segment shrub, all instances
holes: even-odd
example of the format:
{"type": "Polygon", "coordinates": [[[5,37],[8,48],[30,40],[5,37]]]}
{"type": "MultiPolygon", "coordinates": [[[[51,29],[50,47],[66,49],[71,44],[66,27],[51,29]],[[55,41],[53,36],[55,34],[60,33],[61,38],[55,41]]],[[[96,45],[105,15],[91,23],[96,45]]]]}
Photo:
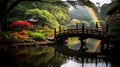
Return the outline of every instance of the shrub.
{"type": "Polygon", "coordinates": [[[31,27],[31,23],[26,21],[16,21],[18,22],[13,22],[11,25],[11,27],[13,30],[20,31],[24,29],[26,29],[26,30],[30,28],[31,27]]]}
{"type": "Polygon", "coordinates": [[[108,34],[116,36],[120,36],[119,32],[120,34],[120,27],[118,26],[112,26],[114,27],[110,27],[108,33],[108,34]]]}
{"type": "Polygon", "coordinates": [[[8,31],[10,32],[1,32],[0,35],[0,41],[3,42],[13,42],[18,41],[15,37],[14,39],[14,35],[13,37],[12,32],[8,31]]]}
{"type": "Polygon", "coordinates": [[[28,38],[28,32],[25,30],[18,32],[13,32],[12,35],[17,39],[24,39],[28,38]]]}
{"type": "Polygon", "coordinates": [[[43,34],[36,32],[31,32],[29,33],[32,38],[33,36],[33,39],[38,40],[45,40],[45,36],[43,34]]]}
{"type": "Polygon", "coordinates": [[[54,32],[52,28],[51,30],[48,26],[44,26],[43,29],[37,30],[38,33],[42,33],[43,35],[47,36],[54,32]]]}

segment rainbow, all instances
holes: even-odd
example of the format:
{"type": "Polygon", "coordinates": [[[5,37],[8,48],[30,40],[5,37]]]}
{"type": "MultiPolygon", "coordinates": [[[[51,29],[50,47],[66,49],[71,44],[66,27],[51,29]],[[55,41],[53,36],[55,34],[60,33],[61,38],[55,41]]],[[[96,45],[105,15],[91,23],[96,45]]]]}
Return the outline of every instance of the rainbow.
{"type": "Polygon", "coordinates": [[[86,8],[88,11],[90,15],[96,24],[97,21],[98,23],[98,27],[101,27],[100,23],[96,14],[93,9],[93,8],[86,6],[86,8]]]}
{"type": "MultiPolygon", "coordinates": [[[[97,21],[98,23],[98,27],[102,27],[100,24],[100,23],[96,14],[93,9],[93,8],[86,6],[86,8],[88,11],[93,20],[94,20],[95,24],[96,24],[97,21]]],[[[96,40],[94,48],[93,47],[93,52],[96,52],[101,42],[101,40],[96,40]]]]}

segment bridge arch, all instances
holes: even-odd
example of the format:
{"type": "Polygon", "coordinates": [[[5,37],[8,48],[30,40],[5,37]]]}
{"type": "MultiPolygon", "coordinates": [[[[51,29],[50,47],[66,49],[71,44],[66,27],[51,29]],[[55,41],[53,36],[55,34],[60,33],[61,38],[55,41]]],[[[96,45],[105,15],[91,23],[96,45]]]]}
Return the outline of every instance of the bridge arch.
{"type": "Polygon", "coordinates": [[[55,42],[60,44],[64,44],[64,42],[67,38],[72,37],[79,37],[79,39],[81,43],[81,47],[80,47],[82,50],[85,45],[84,40],[88,38],[98,39],[102,41],[101,43],[102,45],[101,49],[104,49],[104,47],[103,47],[105,43],[108,39],[107,35],[108,29],[108,24],[106,24],[106,27],[98,27],[97,23],[96,26],[97,27],[92,28],[94,27],[86,27],[85,28],[84,23],[81,28],[77,28],[79,27],[77,25],[76,28],[72,29],[68,29],[62,30],[60,27],[59,30],[57,33],[55,28],[54,30],[54,38],[55,42]]]}

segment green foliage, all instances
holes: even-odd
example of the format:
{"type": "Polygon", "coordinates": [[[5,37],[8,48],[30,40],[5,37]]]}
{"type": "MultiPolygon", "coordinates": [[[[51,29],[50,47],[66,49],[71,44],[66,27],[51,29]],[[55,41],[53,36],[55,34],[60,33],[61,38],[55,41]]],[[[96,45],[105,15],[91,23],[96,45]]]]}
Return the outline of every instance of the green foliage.
{"type": "Polygon", "coordinates": [[[105,27],[105,21],[101,20],[99,20],[101,26],[104,27],[105,27]]]}
{"type": "Polygon", "coordinates": [[[56,2],[52,0],[48,2],[48,0],[46,1],[43,0],[42,2],[36,2],[26,1],[22,2],[15,7],[10,13],[8,17],[8,18],[7,22],[11,22],[20,20],[24,20],[28,19],[32,17],[37,18],[41,21],[39,21],[39,26],[37,26],[41,28],[46,25],[47,26],[51,28],[56,28],[58,27],[58,23],[60,24],[64,24],[64,22],[68,22],[69,20],[68,11],[68,7],[62,2],[61,1],[57,2],[56,2]],[[35,9],[35,8],[39,8],[40,9],[35,9]]]}
{"type": "Polygon", "coordinates": [[[66,11],[64,10],[62,10],[64,9],[59,6],[55,6],[52,10],[51,12],[56,18],[59,23],[59,24],[63,24],[64,22],[68,22],[70,20],[69,16],[68,16],[66,11]]]}
{"type": "Polygon", "coordinates": [[[110,27],[115,26],[120,26],[120,14],[118,12],[115,16],[115,14],[107,16],[106,21],[106,23],[108,23],[110,27]]]}
{"type": "Polygon", "coordinates": [[[47,26],[51,28],[57,28],[58,26],[58,22],[57,22],[55,17],[50,13],[46,10],[32,9],[31,9],[27,11],[26,14],[27,17],[31,17],[34,16],[35,18],[39,18],[39,21],[40,25],[45,26],[47,26]]]}
{"type": "Polygon", "coordinates": [[[27,8],[21,5],[19,5],[15,7],[10,13],[8,17],[8,18],[7,22],[11,22],[15,21],[22,20],[26,17],[25,16],[24,12],[26,12],[27,8]]]}
{"type": "Polygon", "coordinates": [[[81,21],[79,24],[79,26],[82,26],[83,23],[85,26],[90,26],[90,24],[86,21],[81,21]]]}
{"type": "Polygon", "coordinates": [[[108,12],[107,11],[107,15],[110,15],[117,11],[120,12],[120,6],[119,8],[120,4],[120,1],[118,0],[116,0],[109,5],[110,8],[108,12]]]}
{"type": "Polygon", "coordinates": [[[89,22],[90,26],[95,26],[96,24],[97,23],[93,20],[92,20],[89,22]]]}
{"type": "Polygon", "coordinates": [[[93,8],[95,6],[91,1],[87,0],[88,1],[84,0],[79,0],[77,1],[82,2],[82,4],[93,8]]]}
{"type": "Polygon", "coordinates": [[[53,36],[53,29],[51,29],[45,26],[45,27],[42,28],[44,29],[40,29],[34,32],[30,31],[29,30],[29,34],[32,38],[33,36],[33,39],[38,40],[45,40],[45,37],[49,36],[53,36]]]}
{"type": "Polygon", "coordinates": [[[35,8],[35,7],[32,1],[24,1],[19,4],[20,5],[26,8],[27,9],[31,9],[35,8]]]}
{"type": "Polygon", "coordinates": [[[41,5],[40,9],[46,10],[50,12],[57,20],[59,23],[60,24],[64,24],[64,22],[68,22],[70,19],[70,17],[68,15],[68,7],[62,2],[58,3],[53,3],[55,4],[46,3],[40,3],[40,7],[41,5]]]}
{"type": "Polygon", "coordinates": [[[29,34],[32,38],[33,36],[33,39],[38,40],[45,40],[45,35],[41,34],[43,33],[33,32],[29,32],[29,34]]]}
{"type": "Polygon", "coordinates": [[[0,35],[0,41],[3,42],[15,42],[19,40],[13,37],[15,36],[13,36],[11,31],[7,32],[1,32],[0,35]]]}
{"type": "Polygon", "coordinates": [[[66,25],[70,28],[75,28],[77,23],[78,25],[78,27],[82,27],[83,23],[85,27],[86,26],[91,26],[89,25],[91,24],[86,21],[81,21],[76,19],[72,19],[74,20],[71,20],[70,24],[68,24],[66,25]]]}
{"type": "Polygon", "coordinates": [[[113,26],[109,28],[109,30],[108,34],[116,36],[120,36],[120,27],[118,26],[113,26]]]}
{"type": "Polygon", "coordinates": [[[49,33],[47,31],[43,30],[37,30],[36,32],[43,34],[45,36],[47,36],[49,33]]]}
{"type": "Polygon", "coordinates": [[[106,20],[104,19],[108,16],[106,15],[111,15],[116,12],[119,12],[120,11],[120,7],[118,6],[120,6],[120,2],[117,2],[117,0],[115,0],[109,4],[105,4],[101,7],[101,11],[100,15],[101,19],[103,19],[106,20]]]}

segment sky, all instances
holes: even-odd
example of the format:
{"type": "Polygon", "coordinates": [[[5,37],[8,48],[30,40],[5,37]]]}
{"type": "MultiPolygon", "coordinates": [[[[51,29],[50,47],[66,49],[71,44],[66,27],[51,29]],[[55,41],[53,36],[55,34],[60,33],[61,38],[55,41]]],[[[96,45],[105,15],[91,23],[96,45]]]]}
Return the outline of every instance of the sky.
{"type": "Polygon", "coordinates": [[[100,6],[106,3],[111,3],[111,0],[89,0],[92,2],[96,4],[98,1],[100,4],[100,6]]]}
{"type": "MultiPolygon", "coordinates": [[[[110,0],[89,0],[95,4],[98,2],[100,3],[100,6],[106,3],[110,3],[112,1],[110,0]]],[[[65,1],[67,0],[63,0],[61,1],[65,1]]],[[[71,1],[75,1],[77,0],[73,0],[71,1]]]]}

